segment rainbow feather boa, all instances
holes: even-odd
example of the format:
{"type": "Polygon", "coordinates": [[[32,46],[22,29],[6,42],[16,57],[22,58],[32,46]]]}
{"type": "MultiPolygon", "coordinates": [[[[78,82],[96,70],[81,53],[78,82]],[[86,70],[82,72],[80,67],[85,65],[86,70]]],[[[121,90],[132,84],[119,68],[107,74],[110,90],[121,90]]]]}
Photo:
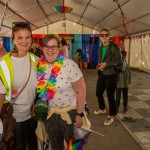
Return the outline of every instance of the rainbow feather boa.
{"type": "Polygon", "coordinates": [[[64,57],[61,55],[58,56],[55,61],[52,67],[49,79],[48,79],[46,83],[45,79],[45,77],[44,79],[46,72],[45,74],[47,64],[46,61],[45,56],[42,55],[38,61],[39,65],[37,69],[38,69],[38,73],[37,77],[38,75],[37,90],[38,96],[42,98],[43,101],[50,100],[52,100],[53,99],[56,92],[56,84],[57,80],[56,79],[64,62],[64,57]]]}

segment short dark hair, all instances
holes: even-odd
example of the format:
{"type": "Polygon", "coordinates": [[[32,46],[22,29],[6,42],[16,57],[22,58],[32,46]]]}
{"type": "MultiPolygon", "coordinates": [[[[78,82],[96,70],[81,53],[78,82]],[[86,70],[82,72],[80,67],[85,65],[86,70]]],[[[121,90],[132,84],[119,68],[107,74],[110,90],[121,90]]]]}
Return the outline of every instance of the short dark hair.
{"type": "Polygon", "coordinates": [[[104,28],[100,30],[100,33],[103,31],[109,32],[107,33],[110,34],[109,30],[105,28],[104,28]]]}
{"type": "MultiPolygon", "coordinates": [[[[30,25],[30,23],[28,22],[13,22],[12,27],[12,41],[14,38],[15,33],[14,35],[14,33],[20,30],[27,29],[31,34],[31,38],[32,36],[32,31],[30,25]]],[[[16,54],[18,51],[16,45],[15,44],[13,50],[16,54]]]]}
{"type": "Polygon", "coordinates": [[[65,39],[62,39],[61,42],[62,46],[67,45],[67,43],[65,39]]]}
{"type": "Polygon", "coordinates": [[[32,31],[30,25],[30,23],[28,22],[13,22],[12,27],[13,25],[12,30],[12,39],[14,39],[14,33],[19,30],[26,29],[30,31],[31,33],[31,37],[32,35],[32,31]]]}
{"type": "Polygon", "coordinates": [[[81,53],[81,49],[76,49],[78,50],[76,51],[81,53]]]}
{"type": "Polygon", "coordinates": [[[38,43],[37,39],[35,37],[33,40],[33,43],[38,43]]]}
{"type": "Polygon", "coordinates": [[[58,38],[54,35],[53,34],[49,34],[45,36],[42,40],[40,44],[41,44],[41,47],[44,47],[50,40],[55,39],[57,42],[58,46],[60,46],[60,42],[58,38]]]}

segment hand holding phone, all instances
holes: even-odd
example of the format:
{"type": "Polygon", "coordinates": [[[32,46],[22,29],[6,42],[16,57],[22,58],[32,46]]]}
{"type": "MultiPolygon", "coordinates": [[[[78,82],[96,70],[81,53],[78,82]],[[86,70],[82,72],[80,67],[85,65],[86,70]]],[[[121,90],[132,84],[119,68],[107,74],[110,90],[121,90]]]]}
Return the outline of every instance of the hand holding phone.
{"type": "Polygon", "coordinates": [[[96,69],[100,69],[99,68],[101,65],[102,64],[98,64],[96,67],[96,69]]]}

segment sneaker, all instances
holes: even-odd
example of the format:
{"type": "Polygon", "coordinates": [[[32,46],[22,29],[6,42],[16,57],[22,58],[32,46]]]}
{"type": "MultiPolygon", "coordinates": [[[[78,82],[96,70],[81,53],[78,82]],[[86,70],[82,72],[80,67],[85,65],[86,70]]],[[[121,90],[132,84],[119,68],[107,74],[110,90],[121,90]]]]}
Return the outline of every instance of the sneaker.
{"type": "Polygon", "coordinates": [[[123,113],[125,113],[129,110],[126,108],[124,108],[122,112],[123,113]]]}
{"type": "Polygon", "coordinates": [[[111,125],[114,121],[114,117],[108,116],[104,123],[105,126],[111,125]]]}
{"type": "Polygon", "coordinates": [[[106,113],[106,109],[99,109],[95,111],[94,110],[94,114],[98,115],[99,114],[105,114],[106,113]]]}

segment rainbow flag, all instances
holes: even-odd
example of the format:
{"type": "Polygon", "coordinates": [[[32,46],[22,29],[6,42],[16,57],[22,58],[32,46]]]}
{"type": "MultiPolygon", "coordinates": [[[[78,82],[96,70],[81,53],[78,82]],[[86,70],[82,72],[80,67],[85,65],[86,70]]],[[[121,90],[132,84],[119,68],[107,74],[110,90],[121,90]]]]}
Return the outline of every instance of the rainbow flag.
{"type": "Polygon", "coordinates": [[[91,131],[82,127],[80,128],[76,128],[76,126],[74,126],[74,132],[73,136],[70,140],[68,144],[67,150],[82,150],[85,143],[86,145],[87,141],[88,137],[91,132],[91,131]]]}
{"type": "Polygon", "coordinates": [[[87,143],[87,139],[79,141],[77,141],[77,142],[73,144],[72,140],[73,141],[73,139],[70,139],[69,143],[68,144],[67,150],[82,150],[85,143],[86,144],[87,143]]]}

